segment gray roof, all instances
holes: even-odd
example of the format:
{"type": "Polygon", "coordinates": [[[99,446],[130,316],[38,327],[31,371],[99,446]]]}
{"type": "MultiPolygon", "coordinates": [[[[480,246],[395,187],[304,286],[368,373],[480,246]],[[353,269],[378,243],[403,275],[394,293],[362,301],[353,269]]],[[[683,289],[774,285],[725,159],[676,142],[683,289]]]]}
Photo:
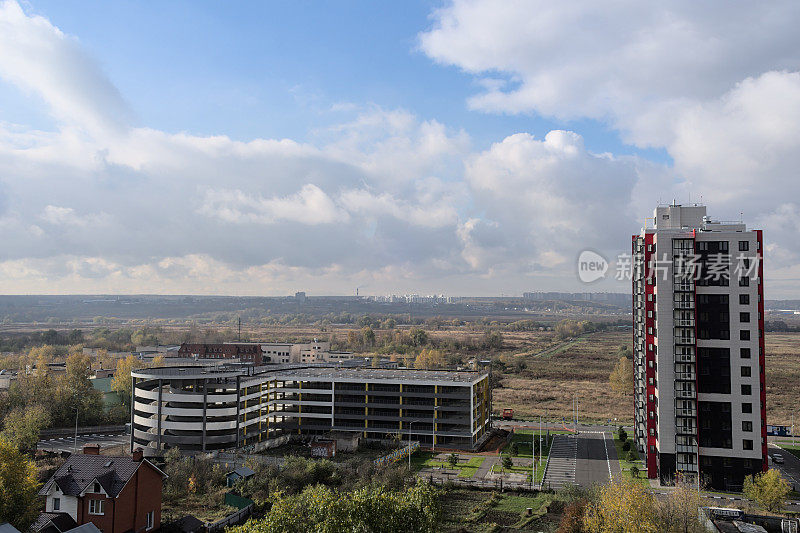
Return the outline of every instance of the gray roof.
{"type": "Polygon", "coordinates": [[[133,475],[142,463],[151,464],[145,460],[135,462],[131,457],[73,454],[67,460],[44,485],[39,491],[39,495],[46,495],[54,484],[66,495],[75,496],[84,491],[90,484],[96,480],[110,497],[115,498],[122,490],[127,482],[133,475]]]}
{"type": "Polygon", "coordinates": [[[281,377],[298,378],[310,378],[363,381],[368,380],[403,382],[438,382],[471,383],[481,378],[485,374],[472,371],[430,370],[395,369],[369,368],[338,368],[315,366],[282,370],[275,373],[281,377]]]}
{"type": "Polygon", "coordinates": [[[232,471],[227,474],[229,476],[232,474],[236,474],[242,478],[246,478],[255,475],[255,471],[245,466],[239,466],[232,471]]]}
{"type": "Polygon", "coordinates": [[[64,532],[75,528],[77,525],[76,521],[68,514],[64,512],[43,512],[38,517],[30,529],[37,532],[44,531],[53,531],[64,532]]]}
{"type": "Polygon", "coordinates": [[[63,533],[102,533],[92,522],[88,522],[65,532],[63,533]]]}
{"type": "Polygon", "coordinates": [[[6,522],[0,524],[0,533],[21,533],[15,527],[10,524],[6,522]]]}

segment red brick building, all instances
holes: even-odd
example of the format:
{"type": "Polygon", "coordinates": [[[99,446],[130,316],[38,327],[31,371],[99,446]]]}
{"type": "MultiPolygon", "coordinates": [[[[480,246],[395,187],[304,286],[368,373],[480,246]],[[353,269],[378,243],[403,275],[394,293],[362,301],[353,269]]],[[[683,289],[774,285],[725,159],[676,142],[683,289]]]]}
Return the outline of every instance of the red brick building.
{"type": "Polygon", "coordinates": [[[189,358],[194,357],[205,359],[225,359],[238,358],[241,362],[252,363],[260,366],[263,362],[261,344],[241,343],[201,344],[195,344],[183,343],[180,347],[178,353],[179,357],[189,358]]]}
{"type": "Polygon", "coordinates": [[[72,454],[41,489],[39,494],[46,497],[45,513],[49,515],[67,514],[79,525],[91,522],[103,533],[136,533],[159,530],[161,522],[161,502],[164,473],[143,457],[141,449],[137,449],[131,457],[101,456],[97,445],[86,445],[83,454],[72,454]]]}

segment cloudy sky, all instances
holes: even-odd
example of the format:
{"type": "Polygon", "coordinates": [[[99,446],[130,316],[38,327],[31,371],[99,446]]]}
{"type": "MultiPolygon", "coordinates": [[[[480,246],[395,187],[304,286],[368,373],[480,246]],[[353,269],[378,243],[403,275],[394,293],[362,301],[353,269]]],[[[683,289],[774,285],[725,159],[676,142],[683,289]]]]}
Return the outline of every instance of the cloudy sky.
{"type": "Polygon", "coordinates": [[[595,2],[494,1],[416,2],[176,2],[0,1],[0,293],[172,293],[282,295],[299,290],[318,294],[442,293],[479,295],[516,294],[531,290],[628,290],[610,280],[584,286],[577,281],[575,259],[587,247],[611,257],[628,249],[630,240],[658,202],[704,202],[715,219],[743,219],[765,232],[767,298],[800,296],[800,2],[781,2],[595,2]]]}

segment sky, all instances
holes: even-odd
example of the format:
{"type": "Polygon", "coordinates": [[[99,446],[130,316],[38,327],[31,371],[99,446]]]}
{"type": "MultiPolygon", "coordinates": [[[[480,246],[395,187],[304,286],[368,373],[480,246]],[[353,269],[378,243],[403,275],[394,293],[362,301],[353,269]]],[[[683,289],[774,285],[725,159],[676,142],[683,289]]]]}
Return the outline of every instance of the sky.
{"type": "Polygon", "coordinates": [[[658,203],[704,201],[713,219],[738,220],[765,231],[765,290],[768,298],[800,298],[800,179],[800,35],[798,2],[664,2],[655,7],[637,2],[448,1],[444,2],[136,2],[0,0],[0,292],[8,294],[127,293],[284,295],[303,290],[310,294],[379,294],[518,295],[525,291],[628,291],[630,286],[611,277],[589,284],[578,281],[576,259],[583,250],[596,251],[614,263],[658,203]]]}

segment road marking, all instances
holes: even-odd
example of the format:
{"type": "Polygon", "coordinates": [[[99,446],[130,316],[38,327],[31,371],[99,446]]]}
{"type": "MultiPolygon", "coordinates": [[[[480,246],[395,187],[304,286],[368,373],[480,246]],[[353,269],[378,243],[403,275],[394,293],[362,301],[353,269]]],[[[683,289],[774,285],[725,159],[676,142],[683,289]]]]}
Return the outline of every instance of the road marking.
{"type": "Polygon", "coordinates": [[[605,437],[605,432],[601,433],[601,434],[603,438],[603,442],[607,461],[607,464],[609,476],[609,480],[613,483],[613,479],[611,471],[610,461],[608,453],[607,445],[607,441],[605,437]]]}

